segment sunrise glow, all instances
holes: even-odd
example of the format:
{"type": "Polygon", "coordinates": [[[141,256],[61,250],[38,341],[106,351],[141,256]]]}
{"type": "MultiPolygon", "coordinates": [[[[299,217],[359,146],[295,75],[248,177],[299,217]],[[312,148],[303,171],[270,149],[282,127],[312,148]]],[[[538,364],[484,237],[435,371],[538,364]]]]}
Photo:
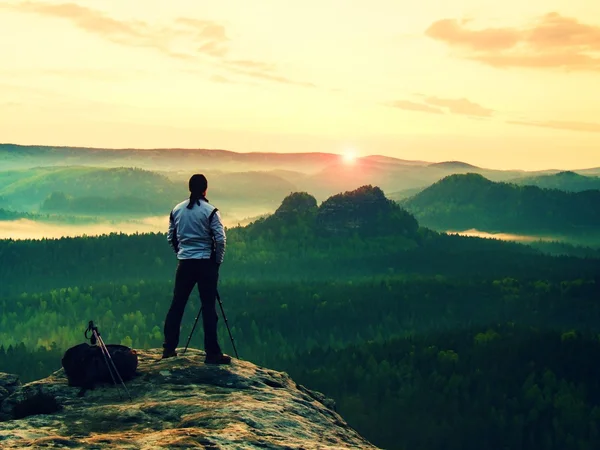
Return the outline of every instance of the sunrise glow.
{"type": "Polygon", "coordinates": [[[356,160],[356,153],[352,151],[348,151],[342,155],[342,159],[345,164],[354,164],[356,160]]]}
{"type": "Polygon", "coordinates": [[[532,169],[543,168],[577,169],[600,165],[600,91],[597,87],[600,70],[600,2],[587,0],[509,0],[502,2],[475,0],[405,2],[382,0],[280,2],[275,0],[257,2],[174,0],[167,3],[112,0],[0,0],[0,27],[11,42],[0,46],[0,120],[3,142],[22,144],[155,148],[209,148],[248,152],[328,152],[350,140],[376,154],[407,159],[433,161],[459,160],[484,167],[532,169]]]}

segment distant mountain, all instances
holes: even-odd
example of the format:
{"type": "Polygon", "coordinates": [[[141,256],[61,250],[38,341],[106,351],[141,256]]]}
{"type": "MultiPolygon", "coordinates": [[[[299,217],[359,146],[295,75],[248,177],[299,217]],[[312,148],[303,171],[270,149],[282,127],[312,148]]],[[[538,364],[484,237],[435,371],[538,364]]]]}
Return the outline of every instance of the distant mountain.
{"type": "Polygon", "coordinates": [[[416,239],[418,227],[416,219],[409,213],[394,202],[386,198],[381,188],[370,186],[363,186],[358,189],[334,195],[318,206],[315,198],[306,192],[295,192],[286,197],[274,214],[258,220],[247,227],[247,233],[258,236],[283,237],[310,239],[319,236],[350,238],[355,235],[365,237],[374,238],[389,235],[404,236],[409,239],[416,239]]]}
{"type": "Polygon", "coordinates": [[[282,169],[312,173],[340,159],[340,155],[324,153],[241,153],[223,150],[201,149],[114,149],[39,146],[25,146],[10,144],[0,144],[0,165],[4,170],[21,169],[43,166],[69,166],[82,165],[100,167],[135,167],[151,170],[164,170],[168,171],[185,170],[204,172],[208,170],[237,171],[282,169]]]}
{"type": "Polygon", "coordinates": [[[464,175],[455,175],[449,176],[431,186],[415,196],[403,201],[402,205],[415,215],[422,225],[443,230],[465,230],[474,228],[486,231],[502,231],[535,233],[558,232],[570,233],[595,232],[600,231],[600,191],[589,191],[574,193],[543,189],[533,186],[518,186],[514,184],[493,182],[478,174],[469,173],[464,175]]]}
{"type": "Polygon", "coordinates": [[[572,171],[565,171],[550,175],[545,175],[533,177],[527,177],[515,180],[514,183],[521,185],[530,185],[548,189],[555,189],[572,192],[579,192],[587,190],[600,190],[600,177],[588,176],[581,175],[572,171]]]}
{"type": "Polygon", "coordinates": [[[24,218],[33,218],[33,215],[25,213],[14,211],[4,209],[0,208],[0,221],[14,220],[24,218]]]}
{"type": "Polygon", "coordinates": [[[576,170],[577,174],[578,172],[580,175],[589,176],[600,176],[600,167],[597,167],[593,168],[576,170]]]}
{"type": "Polygon", "coordinates": [[[366,161],[389,164],[393,164],[413,166],[422,166],[422,167],[430,165],[430,163],[425,161],[417,160],[408,160],[395,158],[387,156],[379,155],[371,155],[364,157],[360,158],[361,160],[366,161]]]}
{"type": "MultiPolygon", "coordinates": [[[[143,189],[147,192],[158,192],[159,198],[174,198],[165,192],[175,192],[177,198],[187,195],[187,181],[193,173],[205,173],[209,178],[209,198],[225,205],[244,206],[245,213],[253,216],[275,210],[283,198],[291,192],[304,191],[321,201],[340,192],[352,191],[366,185],[378,186],[390,197],[393,193],[422,188],[438,181],[449,175],[476,172],[493,181],[508,181],[533,176],[530,172],[494,170],[477,167],[461,161],[449,161],[437,163],[405,160],[381,155],[364,156],[349,162],[336,153],[244,153],[222,150],[192,149],[113,149],[31,146],[0,144],[0,206],[19,210],[34,209],[52,192],[63,192],[66,196],[79,197],[100,196],[107,199],[119,196],[140,198],[140,191],[124,191],[108,196],[103,192],[88,192],[84,178],[80,182],[71,177],[71,185],[77,192],[55,187],[53,181],[38,192],[25,185],[19,187],[20,192],[28,194],[19,196],[17,204],[10,203],[19,192],[3,192],[22,178],[25,169],[33,187],[44,183],[41,178],[34,179],[33,173],[40,174],[77,166],[79,171],[124,168],[137,168],[164,178],[157,181],[158,188],[143,189]],[[176,186],[164,187],[165,180],[174,182],[176,186]],[[254,210],[246,209],[250,205],[260,207],[254,210]]],[[[103,179],[103,191],[112,189],[118,180],[103,179]]],[[[123,199],[124,209],[128,201],[123,199]]]]}
{"type": "Polygon", "coordinates": [[[316,196],[319,200],[323,200],[330,196],[340,192],[351,191],[366,185],[375,185],[379,187],[385,192],[391,192],[418,187],[426,186],[438,180],[448,173],[420,164],[415,164],[411,162],[405,163],[399,160],[393,163],[377,158],[366,157],[357,159],[351,163],[340,160],[307,177],[304,181],[306,190],[316,196]]]}
{"type": "Polygon", "coordinates": [[[72,215],[58,214],[38,214],[18,211],[8,210],[0,208],[0,222],[5,221],[12,221],[22,219],[26,219],[31,221],[51,223],[57,223],[63,225],[82,225],[94,223],[97,219],[94,217],[85,217],[72,215]]]}
{"type": "Polygon", "coordinates": [[[414,196],[423,191],[427,187],[420,187],[418,188],[412,188],[394,192],[385,195],[390,199],[397,202],[400,202],[414,196]]]}
{"type": "Polygon", "coordinates": [[[176,199],[186,195],[186,186],[179,186],[167,178],[156,173],[140,169],[124,168],[71,167],[47,167],[34,169],[3,172],[0,185],[0,194],[8,205],[18,210],[36,210],[53,192],[62,193],[65,197],[80,198],[96,198],[113,199],[123,197],[129,197],[142,201],[147,200],[158,201],[157,196],[161,199],[170,203],[176,199]]]}
{"type": "Polygon", "coordinates": [[[298,187],[293,183],[276,174],[262,171],[253,171],[249,172],[239,172],[216,174],[212,175],[208,172],[207,176],[209,180],[209,199],[216,201],[225,201],[243,204],[256,203],[263,205],[267,204],[272,206],[273,208],[277,207],[283,198],[293,192],[297,191],[298,187]]]}
{"type": "Polygon", "coordinates": [[[429,164],[430,167],[434,167],[450,169],[466,170],[481,169],[478,167],[464,162],[458,161],[447,161],[445,162],[441,162],[429,164]]]}
{"type": "MultiPolygon", "coordinates": [[[[39,211],[51,213],[88,214],[166,214],[177,203],[189,196],[188,186],[189,174],[171,177],[142,169],[69,166],[65,167],[57,166],[1,172],[0,180],[0,206],[22,211],[39,211]]],[[[207,173],[209,181],[209,199],[221,206],[246,206],[275,209],[286,195],[299,189],[295,185],[272,172],[207,173]]]]}

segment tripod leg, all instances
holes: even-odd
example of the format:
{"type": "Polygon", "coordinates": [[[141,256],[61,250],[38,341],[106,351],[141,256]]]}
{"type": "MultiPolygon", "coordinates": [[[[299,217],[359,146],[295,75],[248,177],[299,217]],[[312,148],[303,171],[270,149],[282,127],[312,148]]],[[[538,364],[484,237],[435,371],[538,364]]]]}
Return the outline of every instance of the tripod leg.
{"type": "Polygon", "coordinates": [[[233,337],[228,323],[220,296],[217,289],[216,294],[225,323],[227,327],[234,351],[237,359],[239,359],[239,358],[233,337]]]}
{"type": "Polygon", "coordinates": [[[103,342],[100,340],[100,336],[94,330],[93,332],[95,337],[106,364],[107,368],[115,386],[116,386],[119,394],[119,398],[122,399],[122,397],[121,392],[114,375],[113,370],[111,366],[107,357],[107,353],[109,358],[111,356],[109,355],[107,349],[103,346],[103,342]]]}
{"type": "Polygon", "coordinates": [[[194,331],[198,322],[199,318],[202,313],[202,307],[201,307],[198,314],[196,318],[192,329],[190,333],[184,350],[182,354],[183,356],[186,352],[192,337],[194,331]]]}
{"type": "MultiPolygon", "coordinates": [[[[98,338],[99,342],[107,356],[109,361],[125,391],[129,398],[131,402],[132,398],[122,378],[119,373],[115,364],[102,338],[98,334],[98,338]]],[[[112,377],[112,372],[111,375],[112,377]]]]}

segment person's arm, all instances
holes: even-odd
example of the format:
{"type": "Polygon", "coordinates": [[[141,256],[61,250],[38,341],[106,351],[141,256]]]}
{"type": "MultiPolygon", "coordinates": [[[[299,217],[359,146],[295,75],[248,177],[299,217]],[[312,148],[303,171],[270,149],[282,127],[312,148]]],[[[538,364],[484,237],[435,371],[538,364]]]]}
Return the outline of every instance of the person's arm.
{"type": "Polygon", "coordinates": [[[209,225],[214,239],[215,245],[215,260],[217,264],[221,264],[223,261],[225,252],[226,244],[226,235],[224,227],[221,220],[220,214],[217,210],[213,215],[212,219],[209,225]]]}
{"type": "Polygon", "coordinates": [[[169,219],[169,227],[167,237],[168,241],[170,245],[173,249],[175,253],[178,253],[179,249],[179,243],[177,237],[177,232],[174,219],[173,212],[174,211],[171,211],[169,219]]]}

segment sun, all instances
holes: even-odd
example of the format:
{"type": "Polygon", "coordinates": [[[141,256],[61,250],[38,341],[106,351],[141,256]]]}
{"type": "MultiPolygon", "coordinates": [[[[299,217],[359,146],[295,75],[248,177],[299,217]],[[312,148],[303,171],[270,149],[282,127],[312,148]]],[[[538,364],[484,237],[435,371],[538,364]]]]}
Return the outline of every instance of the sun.
{"type": "Polygon", "coordinates": [[[356,160],[357,157],[355,152],[353,151],[347,151],[343,153],[342,158],[343,162],[346,164],[354,164],[356,160]]]}

